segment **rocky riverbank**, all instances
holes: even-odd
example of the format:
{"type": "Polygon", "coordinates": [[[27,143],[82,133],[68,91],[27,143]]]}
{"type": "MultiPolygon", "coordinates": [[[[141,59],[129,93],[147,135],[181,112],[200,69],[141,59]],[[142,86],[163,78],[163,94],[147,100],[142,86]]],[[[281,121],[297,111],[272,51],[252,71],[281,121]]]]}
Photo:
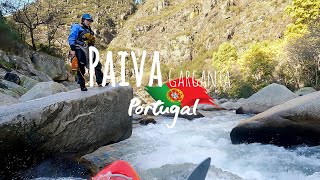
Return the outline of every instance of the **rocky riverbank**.
{"type": "Polygon", "coordinates": [[[22,167],[27,164],[25,161],[19,162],[20,158],[25,160],[34,161],[28,157],[43,156],[49,156],[53,154],[67,153],[84,154],[93,151],[101,146],[120,141],[130,137],[132,129],[131,119],[128,115],[127,110],[133,94],[131,87],[122,87],[118,86],[114,87],[109,86],[98,88],[90,88],[88,92],[81,92],[79,89],[60,93],[33,100],[19,103],[8,106],[0,106],[0,146],[1,152],[6,155],[1,157],[1,174],[11,173],[10,169],[21,165],[22,167]]]}

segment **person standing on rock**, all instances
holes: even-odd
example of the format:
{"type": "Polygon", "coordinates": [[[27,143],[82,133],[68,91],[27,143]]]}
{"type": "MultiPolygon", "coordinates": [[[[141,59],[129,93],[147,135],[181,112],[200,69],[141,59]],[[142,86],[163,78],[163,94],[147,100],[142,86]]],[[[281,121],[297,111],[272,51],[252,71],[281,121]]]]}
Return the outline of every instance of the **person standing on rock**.
{"type": "MultiPolygon", "coordinates": [[[[77,23],[71,26],[71,30],[68,39],[69,44],[71,49],[70,54],[72,57],[76,56],[79,62],[78,64],[79,66],[77,73],[77,78],[78,82],[76,82],[80,85],[81,91],[87,91],[85,84],[84,73],[85,75],[85,67],[89,68],[89,46],[93,46],[95,42],[94,33],[91,29],[90,25],[93,21],[92,17],[88,14],[83,14],[81,20],[81,24],[77,24],[77,23]]],[[[103,72],[102,74],[101,68],[102,66],[100,62],[99,62],[95,69],[96,81],[99,86],[101,86],[103,77],[103,72]]]]}

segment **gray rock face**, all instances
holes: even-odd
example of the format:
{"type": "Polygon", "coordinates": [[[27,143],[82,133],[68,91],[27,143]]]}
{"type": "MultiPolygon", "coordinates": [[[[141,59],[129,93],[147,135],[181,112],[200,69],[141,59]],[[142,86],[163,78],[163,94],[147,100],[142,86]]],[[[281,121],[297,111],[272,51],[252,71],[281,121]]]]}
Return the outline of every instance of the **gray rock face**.
{"type": "Polygon", "coordinates": [[[249,99],[242,100],[242,106],[244,113],[253,114],[257,114],[265,111],[277,105],[282,104],[288,101],[297,97],[299,96],[295,94],[285,87],[285,86],[274,83],[265,87],[259,91],[248,98],[249,99]]]}
{"type": "Polygon", "coordinates": [[[298,96],[302,96],[310,93],[316,92],[316,90],[314,88],[310,87],[305,87],[301,88],[294,93],[298,95],[298,96]]]}
{"type": "Polygon", "coordinates": [[[69,90],[62,84],[57,83],[57,82],[50,81],[48,82],[40,82],[38,83],[31,89],[26,93],[23,95],[22,95],[20,99],[23,101],[26,101],[34,99],[40,98],[54,94],[61,92],[65,92],[69,90]]]}
{"type": "Polygon", "coordinates": [[[32,63],[34,64],[35,68],[45,73],[51,78],[54,80],[58,81],[59,80],[67,80],[68,77],[66,68],[63,60],[49,55],[47,54],[37,52],[32,54],[32,63]]]}
{"type": "Polygon", "coordinates": [[[313,145],[320,145],[320,102],[320,91],[296,98],[285,103],[274,107],[249,119],[242,122],[231,130],[230,136],[233,143],[252,143],[256,142],[286,146],[302,144],[313,145]]]}
{"type": "Polygon", "coordinates": [[[42,98],[37,100],[19,103],[8,107],[4,106],[0,107],[0,143],[0,149],[1,153],[22,151],[29,150],[28,152],[44,152],[45,154],[70,152],[75,153],[86,153],[91,152],[101,146],[123,140],[131,136],[132,130],[132,121],[127,112],[133,95],[131,87],[113,87],[90,88],[86,93],[76,90],[56,94],[42,98]]]}

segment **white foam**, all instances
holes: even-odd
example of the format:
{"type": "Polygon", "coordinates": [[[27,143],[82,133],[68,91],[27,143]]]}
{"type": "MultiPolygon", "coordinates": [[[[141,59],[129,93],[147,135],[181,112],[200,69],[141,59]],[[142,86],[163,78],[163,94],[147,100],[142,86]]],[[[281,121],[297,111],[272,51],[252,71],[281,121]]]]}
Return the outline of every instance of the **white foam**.
{"type": "MultiPolygon", "coordinates": [[[[120,143],[125,143],[126,147],[116,150],[117,153],[121,154],[121,158],[130,162],[136,169],[143,169],[158,168],[167,164],[173,164],[192,163],[197,164],[206,158],[211,156],[212,160],[211,165],[237,175],[245,179],[256,179],[260,180],[281,179],[299,180],[302,179],[319,179],[320,175],[320,147],[302,147],[294,149],[288,149],[271,145],[263,145],[256,143],[235,145],[231,144],[229,135],[232,128],[236,126],[240,120],[249,117],[244,115],[237,115],[233,112],[212,112],[209,117],[202,118],[192,121],[188,121],[184,119],[178,119],[176,126],[172,129],[167,128],[165,124],[172,122],[172,118],[157,117],[157,125],[142,126],[134,129],[132,137],[120,143]]],[[[216,178],[208,176],[207,179],[214,179],[216,178]]]]}

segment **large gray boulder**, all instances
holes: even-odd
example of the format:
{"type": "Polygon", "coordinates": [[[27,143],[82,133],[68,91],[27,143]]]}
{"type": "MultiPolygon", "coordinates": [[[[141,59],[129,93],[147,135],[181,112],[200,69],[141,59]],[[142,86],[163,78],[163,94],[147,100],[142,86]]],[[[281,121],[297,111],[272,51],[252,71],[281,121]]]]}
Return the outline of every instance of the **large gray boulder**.
{"type": "Polygon", "coordinates": [[[26,93],[23,95],[22,95],[20,99],[23,101],[26,101],[44,97],[47,96],[61,92],[65,92],[69,90],[64,86],[65,85],[52,81],[48,81],[50,82],[40,82],[38,83],[26,93]]]}
{"type": "Polygon", "coordinates": [[[294,93],[298,95],[298,96],[302,96],[310,93],[316,92],[316,90],[314,88],[310,87],[305,87],[301,88],[294,93]]]}
{"type": "Polygon", "coordinates": [[[261,143],[274,144],[284,146],[288,146],[301,144],[314,145],[320,145],[320,92],[317,92],[296,98],[285,103],[274,107],[249,119],[243,121],[231,130],[230,136],[233,143],[252,143],[257,142],[261,143]]]}
{"type": "MultiPolygon", "coordinates": [[[[123,140],[131,136],[132,130],[132,121],[128,114],[129,103],[133,96],[132,87],[109,87],[91,88],[86,92],[76,90],[60,93],[45,97],[41,99],[15,104],[9,107],[5,106],[0,107],[0,149],[1,153],[14,153],[17,155],[21,152],[37,153],[41,152],[45,154],[60,153],[75,153],[84,154],[93,151],[102,146],[123,140]]],[[[0,162],[3,162],[0,157],[0,162]]]]}
{"type": "Polygon", "coordinates": [[[64,61],[62,59],[43,53],[38,52],[34,52],[32,55],[32,63],[33,63],[35,68],[45,73],[51,78],[56,81],[60,81],[67,80],[68,77],[67,72],[64,61]]]}
{"type": "Polygon", "coordinates": [[[274,83],[263,88],[259,91],[248,98],[249,99],[242,100],[242,104],[241,107],[243,108],[243,112],[247,114],[257,114],[265,111],[277,105],[282,104],[288,101],[297,97],[299,96],[292,92],[284,86],[274,83]]]}

